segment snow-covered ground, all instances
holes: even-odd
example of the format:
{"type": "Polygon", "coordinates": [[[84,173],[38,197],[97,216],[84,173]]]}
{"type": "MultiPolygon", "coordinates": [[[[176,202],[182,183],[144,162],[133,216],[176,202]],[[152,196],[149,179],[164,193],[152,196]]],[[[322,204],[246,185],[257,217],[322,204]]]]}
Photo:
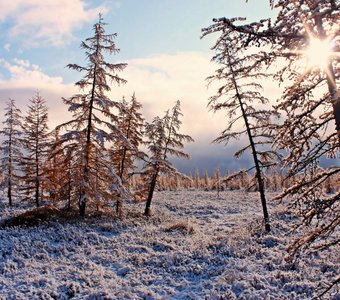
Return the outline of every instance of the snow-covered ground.
{"type": "MultiPolygon", "coordinates": [[[[272,222],[272,232],[268,234],[261,233],[261,208],[257,193],[233,192],[222,192],[220,198],[213,192],[182,191],[184,192],[157,192],[152,205],[153,215],[149,220],[142,215],[143,206],[135,204],[125,208],[128,213],[122,220],[107,216],[97,220],[93,219],[64,223],[52,222],[29,228],[12,228],[0,229],[0,299],[270,299],[312,299],[321,288],[325,287],[325,282],[339,273],[339,249],[307,256],[302,258],[295,264],[285,260],[286,254],[285,248],[295,235],[289,232],[297,218],[291,213],[286,211],[283,205],[269,203],[272,222]]],[[[340,299],[335,289],[324,299],[340,299]]],[[[12,212],[2,210],[0,214],[2,219],[12,212]]]]}

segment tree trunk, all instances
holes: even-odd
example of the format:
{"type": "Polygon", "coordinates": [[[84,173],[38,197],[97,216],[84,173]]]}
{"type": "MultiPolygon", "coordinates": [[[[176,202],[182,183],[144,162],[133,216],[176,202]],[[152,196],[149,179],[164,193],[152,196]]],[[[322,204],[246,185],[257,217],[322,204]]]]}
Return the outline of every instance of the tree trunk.
{"type": "Polygon", "coordinates": [[[68,175],[67,180],[68,180],[67,183],[67,196],[68,202],[67,206],[68,204],[67,210],[70,211],[71,209],[71,194],[72,182],[71,175],[72,177],[71,170],[71,159],[68,163],[68,168],[67,173],[68,171],[67,177],[68,175]]]}
{"type": "Polygon", "coordinates": [[[12,162],[11,155],[10,153],[9,162],[9,170],[8,187],[8,191],[7,195],[8,195],[9,206],[12,207],[12,177],[12,162]]]}
{"type": "Polygon", "coordinates": [[[12,187],[11,178],[8,183],[8,196],[9,206],[12,207],[12,187]]]}
{"type": "MultiPolygon", "coordinates": [[[[123,149],[122,160],[120,166],[119,174],[118,176],[120,177],[122,185],[124,185],[125,184],[124,175],[125,164],[127,149],[125,146],[123,149]]],[[[121,199],[117,199],[116,206],[116,212],[117,214],[121,214],[122,210],[122,201],[121,199]]]]}
{"type": "Polygon", "coordinates": [[[260,165],[258,159],[256,150],[252,135],[251,134],[250,126],[247,118],[242,104],[241,103],[241,107],[246,126],[248,134],[248,136],[251,147],[256,170],[256,176],[258,183],[259,190],[260,196],[263,212],[265,228],[266,232],[270,232],[270,227],[269,216],[267,206],[266,204],[265,189],[263,180],[260,165]]]}
{"type": "Polygon", "coordinates": [[[331,64],[329,64],[329,65],[326,72],[327,76],[327,83],[329,92],[331,96],[333,110],[333,114],[335,121],[335,128],[337,132],[339,146],[340,148],[340,100],[339,93],[336,86],[334,70],[331,64]]]}
{"type": "MultiPolygon", "coordinates": [[[[95,95],[96,81],[96,70],[97,66],[95,64],[93,74],[92,90],[91,91],[91,96],[89,104],[89,110],[87,122],[87,131],[86,135],[85,152],[85,162],[83,174],[84,176],[85,186],[89,186],[90,179],[89,178],[89,169],[90,151],[91,141],[92,119],[92,115],[94,99],[95,95]]],[[[79,207],[80,211],[80,216],[83,217],[85,216],[86,202],[87,199],[84,198],[85,193],[87,193],[87,191],[83,191],[83,187],[80,192],[79,207]]]]}
{"type": "MultiPolygon", "coordinates": [[[[9,206],[12,207],[12,176],[13,178],[12,169],[12,140],[13,128],[11,124],[11,132],[9,138],[9,156],[8,173],[8,196],[9,206]]],[[[12,111],[11,109],[11,113],[12,115],[12,111]]]]}
{"type": "Polygon", "coordinates": [[[150,209],[151,203],[153,196],[153,195],[157,181],[158,173],[159,171],[158,168],[152,177],[151,184],[150,182],[150,187],[147,200],[144,214],[147,216],[150,216],[150,209]]]}
{"type": "Polygon", "coordinates": [[[36,182],[35,193],[35,197],[36,207],[40,207],[39,196],[39,189],[40,187],[39,180],[40,179],[36,178],[36,182]]]}
{"type": "Polygon", "coordinates": [[[87,192],[89,191],[84,190],[88,184],[89,182],[88,175],[89,177],[88,172],[87,165],[85,165],[84,172],[84,179],[85,183],[82,184],[86,186],[81,187],[79,195],[79,202],[78,200],[79,210],[80,216],[83,217],[85,216],[86,207],[86,203],[88,199],[88,198],[87,192]]]}
{"type": "Polygon", "coordinates": [[[127,149],[124,145],[123,151],[121,163],[119,172],[119,176],[121,179],[123,186],[125,182],[125,181],[123,177],[124,177],[125,162],[126,158],[127,149]]]}
{"type": "Polygon", "coordinates": [[[234,73],[230,59],[229,52],[228,53],[228,62],[230,66],[230,69],[233,74],[233,84],[235,88],[237,96],[237,98],[239,102],[243,117],[245,123],[248,136],[252,151],[253,158],[256,170],[256,175],[258,183],[260,196],[263,212],[265,228],[266,232],[270,232],[270,227],[269,216],[267,207],[266,203],[265,190],[261,172],[261,170],[259,162],[255,145],[252,134],[245,109],[244,110],[244,106],[235,77],[234,78],[234,73]]]}
{"type": "Polygon", "coordinates": [[[35,188],[35,197],[36,207],[40,207],[39,198],[40,181],[39,178],[39,166],[38,155],[36,151],[36,165],[35,188]]]}
{"type": "MultiPolygon", "coordinates": [[[[270,229],[270,224],[268,211],[266,203],[265,190],[263,180],[259,166],[256,167],[257,171],[257,177],[259,186],[259,190],[260,194],[261,202],[263,210],[264,219],[265,229],[268,232],[270,232],[271,228],[270,229]]],[[[258,161],[257,164],[258,166],[258,161]]]]}
{"type": "Polygon", "coordinates": [[[250,125],[246,116],[243,106],[241,103],[241,107],[246,126],[248,134],[248,136],[251,147],[256,170],[256,176],[258,183],[259,190],[260,196],[263,212],[265,228],[266,232],[270,232],[270,227],[269,216],[267,206],[266,204],[265,189],[263,180],[260,165],[258,159],[256,150],[250,128],[250,125]]]}
{"type": "Polygon", "coordinates": [[[122,211],[122,203],[121,199],[117,199],[116,206],[116,213],[119,215],[121,215],[122,211]]]}
{"type": "Polygon", "coordinates": [[[79,205],[79,209],[80,215],[81,217],[85,217],[86,205],[86,201],[82,200],[83,201],[80,201],[79,205]]]}

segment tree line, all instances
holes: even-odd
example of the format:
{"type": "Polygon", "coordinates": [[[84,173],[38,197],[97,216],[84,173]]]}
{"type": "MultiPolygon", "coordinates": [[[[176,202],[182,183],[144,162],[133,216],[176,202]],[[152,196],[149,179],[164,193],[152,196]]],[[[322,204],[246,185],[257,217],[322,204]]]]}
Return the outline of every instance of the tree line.
{"type": "MultiPolygon", "coordinates": [[[[198,168],[195,168],[194,175],[190,174],[185,177],[162,174],[158,177],[157,186],[157,191],[215,191],[218,197],[220,192],[229,191],[258,192],[258,187],[254,178],[254,174],[248,172],[244,169],[235,173],[231,173],[227,170],[224,175],[221,175],[219,168],[215,168],[212,174],[210,176],[208,171],[199,172],[198,168]]],[[[272,170],[264,173],[264,186],[266,191],[277,194],[291,187],[298,180],[300,180],[299,175],[287,178],[285,174],[277,170],[272,170]]],[[[340,188],[337,185],[337,179],[336,177],[330,178],[323,183],[322,188],[325,193],[330,194],[334,193],[340,188]]],[[[129,186],[137,192],[143,184],[143,179],[139,174],[135,174],[130,179],[129,186]]],[[[135,194],[135,200],[140,201],[138,194],[135,194]]]]}

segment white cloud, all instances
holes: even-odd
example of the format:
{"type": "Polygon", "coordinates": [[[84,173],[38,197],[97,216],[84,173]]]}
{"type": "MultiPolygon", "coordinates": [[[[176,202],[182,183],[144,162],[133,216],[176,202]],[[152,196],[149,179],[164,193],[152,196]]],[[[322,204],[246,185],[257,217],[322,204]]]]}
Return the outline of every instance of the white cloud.
{"type": "MultiPolygon", "coordinates": [[[[129,99],[134,92],[143,106],[143,112],[149,122],[156,115],[162,116],[166,110],[172,107],[177,100],[181,100],[183,116],[182,132],[191,135],[199,145],[207,146],[220,132],[225,126],[226,122],[224,114],[214,114],[208,111],[207,107],[208,99],[217,90],[206,88],[205,78],[213,73],[215,67],[206,55],[193,52],[185,52],[172,55],[160,55],[147,58],[134,59],[127,62],[129,66],[119,75],[128,80],[127,84],[119,87],[112,86],[111,98],[118,100],[124,96],[129,99]]],[[[67,108],[61,101],[61,97],[69,97],[78,92],[74,84],[65,84],[61,76],[50,76],[44,73],[40,67],[26,60],[16,59],[10,62],[0,58],[0,68],[6,69],[10,75],[9,79],[0,79],[0,101],[3,102],[10,97],[19,99],[23,106],[27,105],[27,101],[38,89],[47,100],[50,111],[50,119],[54,125],[69,119],[71,115],[66,112],[67,108]]]]}
{"type": "MultiPolygon", "coordinates": [[[[112,98],[119,99],[124,95],[127,99],[135,92],[138,100],[142,103],[144,115],[150,122],[154,116],[162,116],[166,110],[172,107],[176,100],[181,100],[183,114],[181,132],[190,135],[195,139],[195,143],[186,145],[185,149],[193,156],[192,162],[180,162],[181,165],[193,170],[196,165],[205,168],[212,168],[218,165],[223,169],[238,169],[247,165],[248,155],[239,161],[232,158],[233,153],[244,145],[247,136],[238,141],[232,141],[227,148],[222,144],[213,146],[211,142],[221,134],[228,124],[228,119],[224,110],[214,114],[207,107],[209,97],[216,93],[220,83],[213,84],[207,89],[207,84],[205,80],[208,76],[213,75],[218,66],[210,61],[210,56],[197,52],[183,52],[172,55],[160,55],[127,61],[128,67],[119,75],[129,81],[126,85],[112,89],[112,98]]],[[[272,83],[266,85],[266,95],[276,100],[279,90],[272,88],[272,83]]],[[[239,124],[240,128],[244,127],[243,123],[239,124]]]]}
{"type": "Polygon", "coordinates": [[[144,109],[144,113],[149,121],[155,116],[164,114],[164,111],[170,108],[174,105],[175,101],[180,100],[182,105],[183,119],[182,131],[191,135],[196,139],[212,140],[218,135],[225,125],[225,119],[223,114],[214,114],[208,111],[207,106],[209,96],[213,95],[217,91],[212,88],[208,90],[206,86],[205,78],[213,73],[216,66],[210,62],[210,58],[202,53],[192,52],[184,52],[171,55],[160,55],[147,58],[136,59],[128,61],[128,66],[121,74],[122,77],[128,80],[127,84],[119,88],[113,88],[112,93],[116,99],[120,98],[124,95],[127,99],[135,92],[138,100],[143,104],[144,109]]]}
{"type": "Polygon", "coordinates": [[[105,13],[108,9],[104,6],[99,6],[95,8],[87,8],[83,0],[13,0],[9,1],[0,1],[0,8],[1,13],[0,18],[0,22],[10,18],[13,25],[9,30],[9,34],[11,38],[16,37],[20,38],[25,46],[47,45],[51,44],[55,46],[66,43],[73,38],[72,32],[76,29],[81,27],[85,23],[97,18],[99,12],[105,13]]]}
{"type": "Polygon", "coordinates": [[[7,43],[5,45],[4,43],[3,49],[5,49],[8,53],[10,51],[11,45],[12,44],[7,43]]]}
{"type": "Polygon", "coordinates": [[[10,79],[5,82],[2,82],[2,86],[9,88],[33,88],[37,89],[50,87],[49,88],[55,89],[61,86],[63,81],[62,77],[51,77],[43,73],[39,66],[32,64],[27,60],[14,59],[12,63],[7,61],[3,59],[0,59],[0,66],[7,70],[10,74],[10,79]]]}
{"type": "Polygon", "coordinates": [[[7,61],[3,59],[0,59],[0,70],[2,69],[9,73],[9,79],[3,79],[0,75],[0,98],[1,106],[3,106],[5,101],[9,98],[12,98],[16,100],[19,107],[25,110],[29,98],[31,98],[38,90],[47,101],[47,104],[50,110],[49,116],[51,125],[52,128],[61,122],[66,121],[71,115],[67,115],[67,107],[62,102],[61,97],[66,97],[70,96],[77,91],[73,84],[65,84],[62,77],[58,76],[50,76],[44,73],[40,67],[34,64],[32,64],[27,60],[14,59],[13,61],[7,61]]]}

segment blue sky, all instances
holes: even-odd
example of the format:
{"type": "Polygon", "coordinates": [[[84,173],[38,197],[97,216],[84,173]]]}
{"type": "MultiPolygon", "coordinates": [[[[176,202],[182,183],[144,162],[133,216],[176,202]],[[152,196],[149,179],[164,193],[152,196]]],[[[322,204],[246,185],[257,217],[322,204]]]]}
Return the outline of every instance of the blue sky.
{"type": "Polygon", "coordinates": [[[113,62],[127,62],[129,67],[120,75],[129,81],[127,85],[120,87],[114,87],[110,96],[117,100],[124,96],[128,98],[135,92],[138,100],[143,104],[145,117],[150,121],[152,117],[160,114],[173,105],[177,99],[181,100],[184,115],[182,131],[193,136],[196,141],[185,149],[193,155],[193,160],[180,166],[183,170],[192,169],[196,166],[202,169],[212,169],[218,165],[223,173],[227,169],[238,169],[244,162],[238,162],[231,158],[236,145],[226,148],[209,144],[224,127],[227,121],[223,114],[214,115],[206,109],[207,99],[216,91],[207,89],[204,79],[214,71],[215,67],[210,61],[213,53],[210,49],[217,35],[200,40],[201,28],[209,26],[213,17],[246,17],[250,21],[275,15],[269,8],[269,0],[225,0],[118,0],[13,0],[0,2],[0,31],[0,109],[9,97],[13,98],[24,111],[28,100],[38,89],[47,102],[50,109],[49,115],[51,127],[70,118],[60,97],[68,97],[77,92],[73,84],[81,78],[81,74],[64,68],[69,63],[84,64],[84,54],[79,47],[81,41],[92,35],[92,25],[96,22],[99,12],[103,13],[107,33],[119,33],[116,42],[121,51],[118,55],[108,58],[113,62]]]}

